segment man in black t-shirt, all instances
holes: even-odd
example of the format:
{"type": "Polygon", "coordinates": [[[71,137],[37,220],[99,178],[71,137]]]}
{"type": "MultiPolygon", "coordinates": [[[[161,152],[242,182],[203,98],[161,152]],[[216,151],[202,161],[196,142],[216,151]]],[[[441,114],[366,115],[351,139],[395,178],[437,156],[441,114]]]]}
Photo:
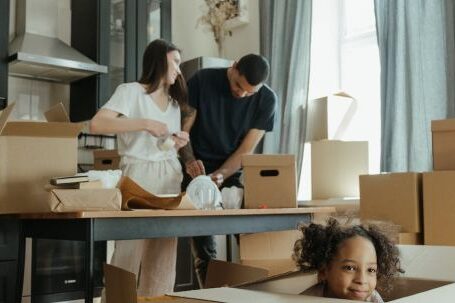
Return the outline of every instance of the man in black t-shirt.
{"type": "MultiPolygon", "coordinates": [[[[228,68],[201,69],[188,81],[189,101],[189,108],[182,110],[182,130],[190,133],[190,144],[180,150],[181,157],[186,175],[183,184],[184,190],[191,179],[199,175],[209,174],[220,187],[241,186],[239,181],[241,165],[241,156],[252,153],[266,132],[273,130],[274,118],[277,101],[276,95],[265,83],[269,73],[269,62],[260,55],[250,54],[243,57],[228,68]]],[[[204,280],[207,262],[216,256],[216,250],[212,237],[194,237],[193,248],[196,255],[196,269],[200,279],[204,280]]]]}

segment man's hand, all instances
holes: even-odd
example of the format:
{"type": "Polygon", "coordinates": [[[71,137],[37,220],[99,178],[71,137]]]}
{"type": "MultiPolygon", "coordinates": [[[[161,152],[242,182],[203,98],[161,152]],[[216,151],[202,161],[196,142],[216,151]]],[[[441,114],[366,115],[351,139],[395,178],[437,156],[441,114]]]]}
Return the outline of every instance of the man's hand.
{"type": "Polygon", "coordinates": [[[194,178],[200,175],[205,175],[205,168],[201,160],[191,160],[186,163],[185,164],[186,172],[193,178],[194,178]]]}
{"type": "Polygon", "coordinates": [[[214,183],[215,181],[215,184],[219,187],[221,186],[224,181],[224,176],[220,173],[212,173],[214,174],[209,174],[209,175],[211,178],[214,183]]]}

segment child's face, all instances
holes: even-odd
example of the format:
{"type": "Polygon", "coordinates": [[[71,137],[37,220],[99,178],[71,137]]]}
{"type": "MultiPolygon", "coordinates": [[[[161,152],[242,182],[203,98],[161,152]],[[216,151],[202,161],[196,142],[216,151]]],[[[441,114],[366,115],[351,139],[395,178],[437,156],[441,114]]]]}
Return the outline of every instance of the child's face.
{"type": "Polygon", "coordinates": [[[375,249],[372,243],[363,237],[357,236],[342,242],[333,260],[329,263],[327,267],[320,272],[320,277],[327,282],[327,292],[326,296],[336,298],[364,301],[370,297],[377,284],[377,258],[375,249]]]}

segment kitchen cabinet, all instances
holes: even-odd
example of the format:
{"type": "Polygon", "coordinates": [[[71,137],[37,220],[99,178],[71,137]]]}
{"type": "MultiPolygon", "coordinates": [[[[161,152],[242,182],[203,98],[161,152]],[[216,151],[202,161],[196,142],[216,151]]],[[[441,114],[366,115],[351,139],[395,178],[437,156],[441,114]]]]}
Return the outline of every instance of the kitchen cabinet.
{"type": "Polygon", "coordinates": [[[72,83],[70,91],[70,117],[73,122],[91,119],[96,112],[109,98],[120,83],[136,81],[140,77],[143,51],[149,42],[157,38],[171,39],[171,0],[73,0],[71,11],[72,16],[71,33],[71,45],[93,60],[108,67],[108,74],[98,75],[72,83]]]}
{"type": "Polygon", "coordinates": [[[16,296],[20,297],[20,293],[17,289],[18,282],[17,278],[19,257],[19,240],[20,224],[18,220],[5,218],[1,218],[0,221],[0,302],[5,303],[10,303],[17,302],[16,296]]]}
{"type": "Polygon", "coordinates": [[[8,94],[8,65],[7,61],[8,55],[9,21],[10,1],[1,0],[0,3],[0,111],[6,106],[6,101],[8,94]]]}

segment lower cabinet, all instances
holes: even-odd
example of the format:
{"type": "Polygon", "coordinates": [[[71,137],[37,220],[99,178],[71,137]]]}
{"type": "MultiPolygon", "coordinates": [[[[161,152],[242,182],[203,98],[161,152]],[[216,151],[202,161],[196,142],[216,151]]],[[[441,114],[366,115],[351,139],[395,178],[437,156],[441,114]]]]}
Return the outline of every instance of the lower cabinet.
{"type": "Polygon", "coordinates": [[[15,301],[16,290],[17,272],[17,261],[0,261],[0,303],[14,303],[15,301]]]}
{"type": "Polygon", "coordinates": [[[177,262],[176,269],[176,279],[175,284],[174,291],[179,291],[190,290],[199,288],[193,265],[193,260],[190,243],[191,238],[179,238],[178,241],[177,262]]]}

